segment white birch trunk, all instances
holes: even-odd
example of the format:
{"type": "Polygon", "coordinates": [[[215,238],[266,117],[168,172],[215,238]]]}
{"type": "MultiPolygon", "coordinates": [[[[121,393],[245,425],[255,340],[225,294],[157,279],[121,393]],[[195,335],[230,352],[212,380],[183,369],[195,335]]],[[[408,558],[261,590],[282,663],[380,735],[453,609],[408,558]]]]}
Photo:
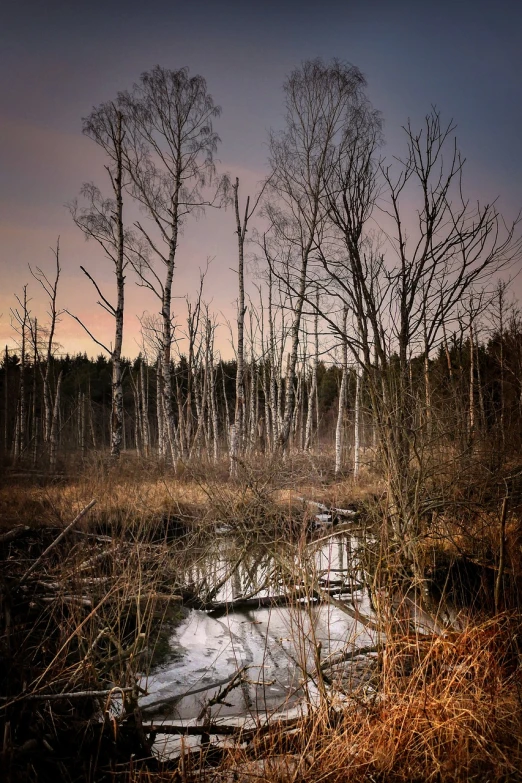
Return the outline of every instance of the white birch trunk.
{"type": "Polygon", "coordinates": [[[164,425],[163,402],[163,391],[162,387],[163,383],[162,372],[162,360],[159,354],[156,367],[156,409],[158,438],[158,456],[160,460],[164,460],[166,455],[165,430],[164,425]]]}
{"type": "Polygon", "coordinates": [[[361,409],[361,381],[362,367],[357,363],[356,372],[355,408],[354,417],[354,454],[353,471],[354,479],[357,480],[360,470],[360,456],[361,450],[360,441],[361,417],[360,413],[361,409]]]}
{"type": "Polygon", "coordinates": [[[140,362],[139,378],[140,382],[141,412],[141,426],[143,450],[146,457],[150,457],[150,434],[148,414],[148,394],[145,387],[145,381],[144,364],[143,359],[140,362]]]}
{"type": "Polygon", "coordinates": [[[342,376],[339,394],[338,411],[335,439],[335,472],[336,476],[341,471],[342,463],[343,432],[347,382],[348,370],[347,345],[346,339],[347,319],[347,309],[345,306],[343,316],[343,331],[344,337],[342,349],[342,376]]]}
{"type": "Polygon", "coordinates": [[[59,430],[59,420],[61,389],[63,375],[63,371],[61,370],[58,377],[53,409],[50,438],[50,456],[49,460],[50,468],[53,473],[56,468],[59,430]]]}

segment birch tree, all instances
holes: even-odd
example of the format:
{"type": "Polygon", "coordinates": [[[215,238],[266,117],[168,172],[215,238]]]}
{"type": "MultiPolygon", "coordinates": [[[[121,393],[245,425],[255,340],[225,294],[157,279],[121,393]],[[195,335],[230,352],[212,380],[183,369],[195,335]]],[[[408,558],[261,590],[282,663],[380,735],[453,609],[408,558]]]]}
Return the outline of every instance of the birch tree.
{"type": "Polygon", "coordinates": [[[176,461],[178,449],[174,415],[171,352],[173,337],[172,289],[182,227],[188,218],[216,201],[213,197],[205,198],[204,191],[214,180],[214,156],[220,139],[213,129],[213,121],[221,112],[208,92],[204,78],[198,75],[191,77],[187,68],[169,70],[156,66],[152,71],[144,73],[131,92],[119,93],[118,105],[128,118],[128,131],[124,152],[124,165],[131,181],[129,190],[145,212],[147,222],[137,221],[136,226],[146,249],[137,255],[134,264],[142,285],[149,289],[159,301],[162,324],[161,369],[166,432],[172,461],[176,461]]]}
{"type": "Polygon", "coordinates": [[[27,419],[26,374],[27,358],[26,354],[27,342],[30,331],[30,311],[28,306],[27,285],[24,285],[22,297],[16,296],[19,307],[11,308],[11,323],[19,338],[20,355],[19,372],[19,382],[18,405],[13,446],[13,454],[15,463],[21,458],[26,447],[27,419]]]}
{"type": "Polygon", "coordinates": [[[99,306],[115,319],[114,343],[110,348],[96,338],[78,318],[74,316],[95,342],[110,355],[112,367],[111,450],[112,458],[119,458],[122,445],[124,423],[122,373],[121,363],[124,321],[124,289],[127,260],[126,250],[132,243],[131,235],[124,230],[123,213],[124,167],[123,168],[125,130],[123,113],[112,103],[106,103],[95,109],[83,122],[83,132],[97,143],[106,152],[109,162],[106,168],[111,183],[112,197],[106,200],[99,189],[92,183],[83,184],[81,193],[85,205],[80,207],[77,201],[71,205],[71,213],[74,221],[88,239],[93,239],[101,246],[105,255],[113,263],[116,283],[116,299],[114,303],[105,296],[96,280],[84,266],[80,267],[97,291],[99,306]]]}
{"type": "Polygon", "coordinates": [[[294,71],[284,85],[286,113],[285,129],[280,134],[272,133],[270,140],[271,177],[265,213],[270,222],[270,231],[265,235],[264,248],[269,265],[281,284],[292,292],[292,319],[287,370],[284,413],[278,437],[279,446],[284,449],[288,445],[293,415],[294,389],[303,306],[309,287],[309,270],[310,262],[322,241],[326,217],[324,197],[325,187],[331,177],[336,142],[363,101],[364,78],[357,68],[335,60],[329,65],[318,59],[305,62],[301,68],[294,71]]]}
{"type": "Polygon", "coordinates": [[[51,439],[51,435],[54,405],[52,390],[52,380],[54,359],[56,327],[62,312],[58,308],[57,303],[58,285],[61,272],[60,257],[60,239],[58,238],[56,247],[53,251],[55,258],[55,274],[53,279],[49,279],[47,273],[39,267],[33,269],[29,266],[32,276],[38,281],[48,300],[48,312],[49,320],[46,337],[44,370],[40,361],[39,366],[42,379],[44,412],[43,423],[43,433],[44,443],[49,444],[51,439]]]}

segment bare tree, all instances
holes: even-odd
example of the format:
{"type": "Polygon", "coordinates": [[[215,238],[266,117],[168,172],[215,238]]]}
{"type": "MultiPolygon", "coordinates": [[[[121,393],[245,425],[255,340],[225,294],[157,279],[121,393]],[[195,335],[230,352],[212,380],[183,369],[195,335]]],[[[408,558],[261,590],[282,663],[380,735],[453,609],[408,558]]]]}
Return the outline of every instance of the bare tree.
{"type": "Polygon", "coordinates": [[[55,338],[56,328],[61,312],[57,306],[58,284],[61,272],[60,259],[60,241],[58,237],[56,247],[53,251],[55,258],[55,278],[50,280],[46,273],[39,267],[30,270],[33,276],[39,283],[47,296],[49,308],[48,312],[49,322],[47,331],[45,363],[45,372],[40,363],[40,370],[42,378],[44,411],[44,422],[43,431],[44,443],[50,444],[54,405],[51,385],[55,346],[55,338]]]}
{"type": "Polygon", "coordinates": [[[269,264],[281,283],[293,293],[293,316],[290,338],[290,349],[287,372],[284,415],[278,438],[279,446],[285,448],[289,440],[294,404],[294,388],[303,305],[309,286],[309,264],[322,241],[326,216],[324,194],[333,172],[335,146],[361,105],[364,80],[358,68],[335,60],[328,65],[317,59],[305,63],[291,74],[284,86],[286,98],[286,127],[282,133],[270,135],[271,179],[265,211],[271,225],[264,238],[264,251],[269,264]]]}
{"type": "MultiPolygon", "coordinates": [[[[347,341],[342,341],[342,369],[341,382],[339,391],[338,410],[335,439],[335,473],[339,475],[342,465],[343,436],[344,432],[344,422],[346,403],[348,375],[348,356],[347,341]]],[[[345,335],[347,332],[347,327],[348,309],[346,305],[343,309],[342,322],[342,329],[345,335]]]]}
{"type": "Polygon", "coordinates": [[[240,213],[239,198],[239,180],[237,176],[233,188],[233,195],[236,229],[238,245],[238,292],[237,315],[236,388],[236,396],[233,428],[230,440],[231,444],[230,455],[231,463],[230,468],[232,476],[236,473],[237,464],[236,460],[238,452],[242,450],[245,437],[244,427],[245,419],[245,373],[244,350],[244,320],[246,311],[245,298],[244,266],[245,260],[245,246],[248,223],[255,212],[257,208],[267,182],[255,200],[252,209],[250,205],[250,196],[247,196],[243,217],[240,213]]]}
{"type": "Polygon", "coordinates": [[[93,285],[99,297],[98,304],[115,319],[115,334],[112,348],[108,347],[93,336],[84,324],[74,316],[96,343],[111,356],[112,372],[111,449],[111,456],[119,459],[122,443],[124,422],[123,403],[122,368],[121,362],[124,320],[124,293],[126,258],[126,250],[132,242],[131,234],[125,232],[123,220],[123,202],[124,176],[123,157],[125,133],[123,113],[112,103],[106,103],[95,109],[83,122],[83,132],[103,148],[110,162],[106,167],[114,196],[107,200],[93,183],[84,184],[81,192],[87,206],[79,207],[76,201],[71,206],[72,217],[87,239],[94,239],[102,248],[107,258],[113,263],[116,282],[116,304],[112,303],[103,293],[92,275],[82,266],[82,270],[93,285]]]}
{"type": "Polygon", "coordinates": [[[313,422],[313,415],[318,387],[317,380],[318,376],[319,354],[319,332],[318,328],[319,312],[319,291],[317,288],[315,302],[314,325],[314,358],[312,368],[312,377],[309,395],[307,417],[305,435],[305,441],[304,446],[305,450],[309,450],[311,446],[313,422]]]}
{"type": "Polygon", "coordinates": [[[118,105],[128,119],[128,131],[124,152],[124,166],[131,179],[129,190],[145,211],[148,226],[139,221],[135,224],[147,249],[137,254],[134,263],[142,285],[152,291],[161,303],[162,335],[161,356],[165,422],[171,456],[174,463],[177,455],[171,363],[171,351],[173,336],[172,289],[181,229],[188,217],[214,202],[214,198],[204,198],[203,191],[214,179],[213,158],[220,140],[211,125],[220,112],[208,92],[205,80],[200,76],[190,77],[187,68],[168,70],[157,66],[151,71],[143,74],[131,93],[119,93],[118,105]]]}
{"type": "MultiPolygon", "coordinates": [[[[337,322],[328,312],[323,314],[334,333],[347,343],[356,361],[362,364],[379,430],[380,444],[386,464],[394,529],[399,542],[416,535],[418,529],[421,473],[418,463],[418,435],[413,425],[411,396],[409,392],[409,365],[411,354],[416,348],[427,354],[441,338],[442,326],[454,318],[463,296],[485,282],[520,251],[520,240],[515,237],[517,222],[505,229],[494,204],[472,208],[462,193],[462,162],[452,137],[453,125],[441,126],[439,112],[433,111],[418,134],[409,124],[405,127],[408,152],[396,175],[392,166],[375,163],[375,152],[378,135],[368,118],[361,114],[361,127],[337,155],[335,169],[326,185],[329,217],[336,237],[342,242],[338,250],[326,253],[324,245],[319,252],[324,286],[350,308],[356,321],[355,336],[341,333],[337,322]],[[374,244],[368,225],[379,191],[379,171],[386,190],[381,209],[388,222],[387,237],[374,244]],[[406,230],[414,190],[419,194],[416,231],[406,230]]],[[[332,239],[329,251],[336,247],[332,239]]]]}
{"type": "Polygon", "coordinates": [[[19,338],[20,355],[18,408],[15,429],[15,435],[13,445],[13,451],[14,461],[17,462],[22,456],[26,445],[27,421],[26,378],[26,350],[30,327],[30,311],[28,306],[27,289],[27,285],[24,284],[22,298],[16,296],[19,307],[11,309],[11,323],[19,338]]]}

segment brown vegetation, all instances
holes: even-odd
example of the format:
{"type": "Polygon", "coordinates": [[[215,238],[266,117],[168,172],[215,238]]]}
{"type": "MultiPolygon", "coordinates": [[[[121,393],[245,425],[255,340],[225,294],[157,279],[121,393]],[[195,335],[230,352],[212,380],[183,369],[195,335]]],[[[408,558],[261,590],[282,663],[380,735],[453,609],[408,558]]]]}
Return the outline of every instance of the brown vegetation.
{"type": "MultiPolygon", "coordinates": [[[[409,588],[399,582],[392,552],[369,546],[367,567],[373,569],[371,588],[383,621],[386,641],[376,658],[348,654],[334,666],[327,661],[320,665],[323,697],[303,718],[204,741],[199,751],[188,750],[184,757],[160,763],[152,751],[153,734],[166,729],[148,724],[138,707],[140,688],[136,675],[149,667],[163,629],[179,617],[180,605],[205,600],[199,587],[182,582],[183,565],[197,559],[213,537],[216,524],[230,526],[240,553],[256,541],[290,543],[296,552],[315,512],[300,497],[347,506],[351,492],[368,523],[378,530],[385,505],[378,482],[355,488],[349,481],[312,482],[302,463],[243,463],[239,477],[230,481],[226,462],[207,472],[194,469],[174,477],[159,466],[147,466],[138,474],[132,461],[117,466],[94,462],[87,472],[36,484],[20,475],[1,488],[4,573],[2,588],[2,685],[3,761],[8,780],[119,780],[138,781],[212,780],[325,781],[375,780],[406,781],[516,780],[522,765],[522,724],[520,666],[522,629],[517,613],[510,609],[495,615],[493,597],[501,524],[498,507],[487,510],[483,484],[475,515],[468,505],[466,518],[439,514],[425,530],[422,556],[424,580],[433,587],[431,605],[412,580],[409,588]],[[427,635],[411,625],[411,607],[420,602],[441,632],[427,635]],[[91,497],[98,501],[55,546],[58,535],[91,497]],[[368,669],[368,677],[360,678],[360,667],[368,669]]],[[[520,564],[518,509],[514,504],[507,518],[505,571],[501,605],[517,607],[520,564]]],[[[302,588],[328,601],[328,593],[320,593],[310,570],[302,588]]],[[[290,563],[279,548],[282,573],[290,563]]]]}

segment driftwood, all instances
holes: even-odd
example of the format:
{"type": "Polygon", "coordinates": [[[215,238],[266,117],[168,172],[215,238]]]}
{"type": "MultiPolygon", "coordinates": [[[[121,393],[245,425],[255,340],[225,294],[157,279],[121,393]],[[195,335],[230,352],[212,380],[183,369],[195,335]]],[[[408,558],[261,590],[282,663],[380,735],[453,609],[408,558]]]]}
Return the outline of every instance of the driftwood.
{"type": "Polygon", "coordinates": [[[305,504],[310,505],[316,508],[321,512],[335,516],[348,518],[354,520],[359,518],[361,512],[351,509],[346,509],[331,507],[319,502],[306,499],[306,498],[299,496],[297,499],[305,504]]]}
{"type": "Polygon", "coordinates": [[[239,672],[236,671],[230,676],[222,680],[199,687],[183,693],[163,698],[153,702],[141,706],[142,712],[149,712],[153,709],[175,703],[189,696],[195,695],[227,685],[236,679],[239,672]]]}

